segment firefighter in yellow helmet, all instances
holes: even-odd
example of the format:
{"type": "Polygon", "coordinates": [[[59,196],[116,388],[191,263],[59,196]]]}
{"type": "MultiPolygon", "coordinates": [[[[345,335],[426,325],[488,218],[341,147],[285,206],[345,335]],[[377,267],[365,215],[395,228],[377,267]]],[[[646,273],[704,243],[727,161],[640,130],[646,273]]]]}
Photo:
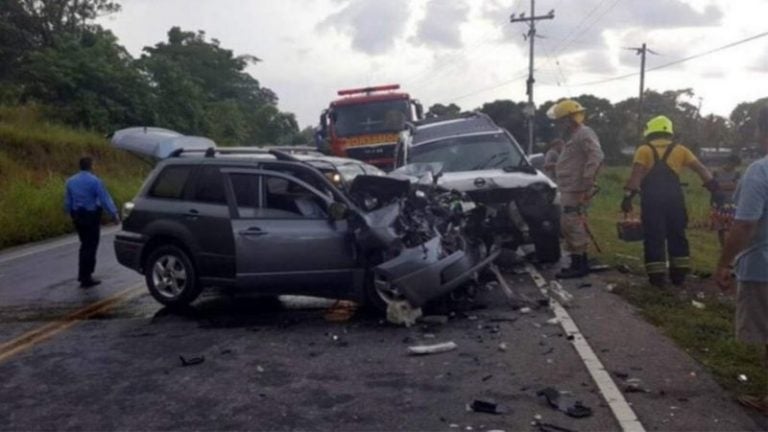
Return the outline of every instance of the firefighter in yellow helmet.
{"type": "Polygon", "coordinates": [[[620,208],[625,213],[632,212],[632,199],[639,191],[641,198],[641,214],[644,236],[644,254],[646,270],[650,283],[656,286],[664,286],[668,261],[670,281],[677,286],[682,285],[690,268],[689,245],[686,235],[687,215],[684,197],[679,175],[683,168],[690,168],[700,176],[706,188],[713,193],[717,191],[717,184],[710,172],[705,168],[689,149],[675,141],[672,121],[664,116],[656,116],[647,123],[644,133],[645,142],[638,147],[635,153],[631,175],[625,186],[625,195],[620,208]]]}
{"type": "Polygon", "coordinates": [[[565,144],[558,158],[555,168],[555,177],[561,196],[562,213],[561,218],[561,229],[565,242],[565,250],[570,254],[570,266],[561,270],[556,276],[562,279],[583,277],[589,273],[589,265],[587,253],[589,242],[586,222],[587,208],[594,193],[596,176],[604,158],[598,137],[593,130],[584,124],[586,110],[576,101],[567,99],[554,104],[547,113],[550,118],[555,121],[558,128],[562,130],[565,144]]]}

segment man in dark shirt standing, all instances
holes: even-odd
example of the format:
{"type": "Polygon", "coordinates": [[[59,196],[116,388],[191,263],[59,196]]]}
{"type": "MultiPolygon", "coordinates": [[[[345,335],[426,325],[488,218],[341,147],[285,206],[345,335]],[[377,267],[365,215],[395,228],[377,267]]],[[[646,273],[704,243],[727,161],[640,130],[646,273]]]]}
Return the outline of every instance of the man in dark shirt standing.
{"type": "Polygon", "coordinates": [[[66,180],[65,209],[71,216],[80,240],[78,280],[82,289],[97,285],[101,282],[92,278],[96,262],[96,257],[100,236],[100,229],[102,209],[106,209],[115,223],[119,223],[120,221],[115,204],[100,179],[92,173],[93,160],[89,157],[84,157],[79,160],[80,172],[66,180]]]}

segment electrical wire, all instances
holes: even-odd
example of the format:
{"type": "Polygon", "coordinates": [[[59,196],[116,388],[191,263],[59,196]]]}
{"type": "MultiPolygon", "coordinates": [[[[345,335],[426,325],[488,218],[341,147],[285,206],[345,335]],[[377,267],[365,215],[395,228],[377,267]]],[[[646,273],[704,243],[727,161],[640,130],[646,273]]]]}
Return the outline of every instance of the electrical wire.
{"type": "MultiPolygon", "coordinates": [[[[656,66],[652,67],[646,69],[646,73],[674,66],[685,62],[703,57],[741,45],[764,37],[768,36],[768,31],[743,39],[715,48],[709,50],[656,66]]],[[[632,73],[584,83],[572,84],[573,87],[579,87],[596,85],[624,79],[640,75],[640,71],[632,73]]]]}
{"type": "Polygon", "coordinates": [[[495,84],[495,85],[479,89],[472,92],[448,99],[444,102],[447,103],[454,102],[463,99],[492,90],[508,85],[521,80],[527,77],[529,73],[525,72],[525,73],[517,76],[509,80],[495,84]]]}

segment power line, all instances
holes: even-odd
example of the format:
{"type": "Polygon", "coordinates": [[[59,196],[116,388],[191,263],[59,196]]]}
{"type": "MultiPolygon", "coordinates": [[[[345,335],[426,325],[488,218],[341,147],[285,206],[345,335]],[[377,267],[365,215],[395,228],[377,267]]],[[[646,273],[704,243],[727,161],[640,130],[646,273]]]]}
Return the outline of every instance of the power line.
{"type": "Polygon", "coordinates": [[[593,15],[607,0],[602,0],[594,6],[566,35],[564,38],[565,42],[559,48],[555,50],[558,56],[564,49],[564,47],[572,36],[574,36],[583,23],[593,15]]]}
{"type": "Polygon", "coordinates": [[[513,83],[521,80],[529,74],[526,72],[509,80],[488,87],[482,88],[466,94],[446,100],[445,103],[455,102],[459,100],[463,99],[479,94],[502,87],[506,86],[513,83]]]}
{"type": "MultiPolygon", "coordinates": [[[[762,33],[737,41],[712,49],[663,64],[646,69],[646,72],[654,71],[666,68],[709,55],[728,49],[756,40],[768,36],[768,31],[762,33]]],[[[627,74],[584,83],[572,84],[572,86],[576,87],[591,86],[620,80],[639,75],[639,72],[635,72],[627,74]]]]}
{"type": "Polygon", "coordinates": [[[614,2],[607,8],[581,31],[574,36],[571,40],[566,42],[556,54],[559,55],[567,48],[571,46],[578,38],[584,34],[597,24],[598,22],[615,8],[621,0],[614,0],[614,2]]]}

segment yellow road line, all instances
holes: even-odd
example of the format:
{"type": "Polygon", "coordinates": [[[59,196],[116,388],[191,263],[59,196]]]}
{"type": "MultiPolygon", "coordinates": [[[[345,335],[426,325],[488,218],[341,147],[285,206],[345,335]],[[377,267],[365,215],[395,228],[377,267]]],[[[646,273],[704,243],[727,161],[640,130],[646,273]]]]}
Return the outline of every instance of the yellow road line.
{"type": "Polygon", "coordinates": [[[0,345],[0,363],[17,354],[31,348],[40,343],[73,326],[81,321],[108,310],[123,302],[135,297],[143,292],[143,285],[137,285],[119,292],[109,297],[75,311],[64,317],[58,320],[33,330],[27,332],[11,340],[0,345]]]}

